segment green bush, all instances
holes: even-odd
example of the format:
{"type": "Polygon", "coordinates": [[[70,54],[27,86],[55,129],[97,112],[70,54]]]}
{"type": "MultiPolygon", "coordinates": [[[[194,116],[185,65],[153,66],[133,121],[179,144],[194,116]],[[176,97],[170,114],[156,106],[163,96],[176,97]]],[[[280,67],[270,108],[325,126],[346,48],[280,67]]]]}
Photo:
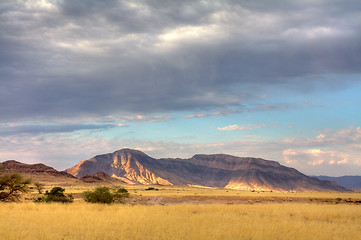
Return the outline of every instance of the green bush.
{"type": "Polygon", "coordinates": [[[128,192],[125,188],[121,187],[113,187],[112,190],[113,194],[113,198],[114,202],[118,202],[122,203],[124,199],[125,198],[129,197],[129,193],[128,192]]]}
{"type": "Polygon", "coordinates": [[[125,198],[129,196],[129,194],[127,190],[121,187],[115,187],[111,188],[107,187],[98,187],[91,191],[86,191],[82,193],[83,197],[86,202],[94,203],[98,203],[109,204],[115,202],[117,202],[122,203],[124,199],[125,198]]]}
{"type": "Polygon", "coordinates": [[[66,190],[60,187],[53,187],[50,191],[46,191],[44,195],[35,199],[34,198],[34,202],[57,202],[68,203],[73,202],[73,196],[70,194],[67,195],[67,197],[64,193],[65,191],[66,190]]]}

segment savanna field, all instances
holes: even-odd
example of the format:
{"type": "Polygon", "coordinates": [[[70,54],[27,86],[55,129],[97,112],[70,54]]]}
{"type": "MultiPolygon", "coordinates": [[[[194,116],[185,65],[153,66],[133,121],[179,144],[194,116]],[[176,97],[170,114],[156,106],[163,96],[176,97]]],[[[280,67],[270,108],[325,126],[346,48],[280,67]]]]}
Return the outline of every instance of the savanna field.
{"type": "MultiPolygon", "coordinates": [[[[109,205],[85,203],[79,196],[82,189],[91,188],[91,186],[67,188],[68,193],[73,193],[75,197],[74,203],[67,204],[55,203],[35,203],[25,199],[19,203],[0,203],[0,239],[7,239],[360,239],[361,233],[361,214],[360,193],[276,193],[231,191],[220,189],[175,188],[161,188],[156,191],[146,191],[145,187],[139,188],[134,186],[129,189],[130,197],[125,204],[113,204],[109,205]],[[183,202],[178,202],[174,199],[182,199],[183,202]]],[[[28,198],[32,197],[36,193],[31,193],[28,198]]]]}
{"type": "Polygon", "coordinates": [[[361,0],[277,0],[47,0],[0,0],[0,240],[361,240],[361,0]]]}

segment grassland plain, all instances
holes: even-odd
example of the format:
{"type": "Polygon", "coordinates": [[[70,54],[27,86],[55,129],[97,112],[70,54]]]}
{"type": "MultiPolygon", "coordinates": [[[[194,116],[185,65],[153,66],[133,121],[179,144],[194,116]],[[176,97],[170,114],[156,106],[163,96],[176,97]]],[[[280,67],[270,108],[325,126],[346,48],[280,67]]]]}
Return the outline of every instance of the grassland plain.
{"type": "MultiPolygon", "coordinates": [[[[207,188],[199,188],[184,186],[163,186],[155,185],[151,186],[147,185],[120,185],[129,191],[131,197],[125,203],[132,204],[146,204],[156,199],[158,204],[201,203],[220,203],[229,204],[248,203],[293,202],[316,203],[357,203],[361,204],[361,192],[257,192],[233,190],[218,188],[213,189],[207,188]],[[150,187],[155,189],[153,190],[147,191],[150,187]]],[[[71,193],[74,197],[75,202],[82,202],[81,192],[93,189],[97,186],[102,186],[102,184],[78,184],[72,186],[60,185],[66,189],[66,194],[71,193]]],[[[35,197],[39,196],[36,189],[33,188],[30,193],[24,197],[29,200],[35,197]]],[[[50,190],[54,185],[47,184],[44,190],[50,190]]],[[[113,185],[107,185],[110,187],[113,185]]]]}
{"type": "Polygon", "coordinates": [[[81,203],[67,204],[38,204],[27,202],[29,203],[0,203],[0,239],[7,239],[142,239],[270,239],[360,239],[361,233],[361,205],[331,204],[281,203],[241,204],[234,205],[216,204],[199,205],[189,204],[182,204],[162,206],[158,205],[106,205],[81,203]]]}

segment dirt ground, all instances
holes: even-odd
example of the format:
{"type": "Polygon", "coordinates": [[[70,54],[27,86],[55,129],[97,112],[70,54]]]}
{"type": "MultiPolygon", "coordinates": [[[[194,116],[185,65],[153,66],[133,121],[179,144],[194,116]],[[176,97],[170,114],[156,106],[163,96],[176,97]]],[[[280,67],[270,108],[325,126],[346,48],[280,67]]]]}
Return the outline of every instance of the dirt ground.
{"type": "Polygon", "coordinates": [[[126,204],[137,205],[135,204],[154,205],[159,205],[182,204],[246,204],[269,203],[296,202],[328,204],[361,204],[361,199],[351,199],[331,198],[327,199],[323,198],[301,198],[267,197],[263,198],[263,197],[254,198],[256,197],[232,196],[178,196],[174,197],[166,196],[132,196],[126,200],[126,204]]]}

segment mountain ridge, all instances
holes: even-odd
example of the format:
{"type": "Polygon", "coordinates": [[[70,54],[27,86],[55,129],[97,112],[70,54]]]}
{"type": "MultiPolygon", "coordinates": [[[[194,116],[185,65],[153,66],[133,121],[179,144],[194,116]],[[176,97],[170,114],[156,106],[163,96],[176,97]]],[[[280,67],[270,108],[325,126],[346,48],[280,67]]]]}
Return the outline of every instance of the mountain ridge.
{"type": "Polygon", "coordinates": [[[321,175],[323,176],[312,176],[322,180],[333,181],[338,183],[339,185],[355,190],[361,190],[361,176],[349,175],[341,176],[337,177],[325,176],[321,175]]]}
{"type": "Polygon", "coordinates": [[[347,191],[350,190],[331,181],[322,181],[316,178],[310,177],[293,168],[286,167],[275,161],[265,160],[260,158],[240,157],[224,154],[198,154],[188,159],[174,158],[165,158],[155,159],[138,150],[128,149],[122,149],[114,152],[95,156],[95,157],[80,162],[76,165],[66,170],[70,174],[77,177],[81,177],[87,175],[92,175],[100,171],[130,184],[149,184],[172,185],[196,185],[210,187],[219,187],[232,189],[247,190],[286,191],[347,191]]]}
{"type": "Polygon", "coordinates": [[[45,173],[54,176],[59,176],[75,178],[74,176],[70,174],[65,171],[59,171],[53,168],[42,163],[30,164],[22,163],[18,161],[14,160],[8,160],[1,163],[4,168],[2,171],[23,173],[36,174],[43,174],[45,173]]]}

